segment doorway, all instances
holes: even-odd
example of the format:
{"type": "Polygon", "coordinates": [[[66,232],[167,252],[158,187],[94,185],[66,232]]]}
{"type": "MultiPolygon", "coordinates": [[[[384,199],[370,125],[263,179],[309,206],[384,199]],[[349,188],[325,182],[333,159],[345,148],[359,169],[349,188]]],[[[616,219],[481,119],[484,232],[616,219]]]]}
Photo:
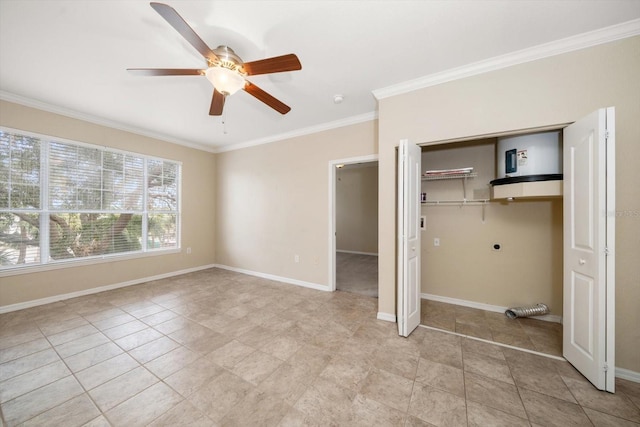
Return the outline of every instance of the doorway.
{"type": "Polygon", "coordinates": [[[378,292],[378,164],[376,155],[355,158],[334,160],[329,163],[330,191],[330,205],[329,284],[330,290],[339,290],[377,298],[378,292]]]}

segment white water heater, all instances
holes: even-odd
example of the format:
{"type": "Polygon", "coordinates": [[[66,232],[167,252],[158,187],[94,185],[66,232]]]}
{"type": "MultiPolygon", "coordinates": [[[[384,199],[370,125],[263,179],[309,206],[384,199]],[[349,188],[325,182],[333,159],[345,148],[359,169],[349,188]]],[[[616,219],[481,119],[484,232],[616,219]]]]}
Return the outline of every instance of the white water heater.
{"type": "Polygon", "coordinates": [[[497,179],[491,182],[492,186],[522,182],[557,180],[562,180],[562,143],[559,130],[539,133],[498,138],[497,149],[497,179]]]}

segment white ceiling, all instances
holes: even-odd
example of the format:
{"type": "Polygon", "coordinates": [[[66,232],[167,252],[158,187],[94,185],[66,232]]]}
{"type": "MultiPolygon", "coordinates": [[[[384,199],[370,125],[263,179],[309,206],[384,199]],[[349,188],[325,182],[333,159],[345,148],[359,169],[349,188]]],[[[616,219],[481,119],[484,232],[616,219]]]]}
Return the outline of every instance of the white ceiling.
{"type": "Polygon", "coordinates": [[[52,110],[212,151],[226,150],[374,117],[376,109],[375,91],[475,63],[640,18],[640,0],[430,1],[335,1],[323,0],[290,1],[167,0],[212,49],[222,44],[232,47],[245,62],[295,52],[303,65],[301,71],[251,77],[251,81],[293,108],[291,112],[283,116],[242,91],[227,99],[223,118],[207,115],[213,90],[209,82],[202,76],[147,77],[132,75],[124,69],[138,67],[181,68],[205,68],[205,60],[145,1],[133,0],[0,0],[0,97],[52,110]],[[342,94],[345,102],[333,104],[334,94],[342,94]]]}

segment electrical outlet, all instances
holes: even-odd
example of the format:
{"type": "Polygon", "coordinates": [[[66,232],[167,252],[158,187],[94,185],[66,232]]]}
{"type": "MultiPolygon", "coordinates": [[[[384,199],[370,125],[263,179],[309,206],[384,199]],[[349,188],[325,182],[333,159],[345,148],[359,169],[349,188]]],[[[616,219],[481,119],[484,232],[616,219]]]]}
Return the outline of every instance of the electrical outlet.
{"type": "Polygon", "coordinates": [[[433,241],[433,245],[436,247],[440,246],[440,239],[436,237],[433,241]]]}
{"type": "Polygon", "coordinates": [[[300,259],[298,254],[297,254],[295,255],[294,256],[294,261],[295,263],[299,263],[300,259]]]}
{"type": "Polygon", "coordinates": [[[192,250],[191,251],[191,247],[187,247],[186,249],[186,253],[189,254],[191,254],[192,250]]]}

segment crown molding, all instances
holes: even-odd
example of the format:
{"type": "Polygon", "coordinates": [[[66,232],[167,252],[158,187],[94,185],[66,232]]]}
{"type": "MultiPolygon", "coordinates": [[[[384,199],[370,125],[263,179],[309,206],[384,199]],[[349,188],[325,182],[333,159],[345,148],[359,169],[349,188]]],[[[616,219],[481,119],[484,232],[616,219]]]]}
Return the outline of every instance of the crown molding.
{"type": "Polygon", "coordinates": [[[370,121],[377,119],[377,111],[375,111],[334,121],[299,129],[293,131],[270,136],[242,143],[231,144],[217,148],[217,153],[237,150],[292,138],[316,133],[324,131],[370,121]]]}
{"type": "Polygon", "coordinates": [[[188,141],[169,137],[169,136],[103,118],[47,103],[42,101],[36,100],[8,92],[0,90],[0,99],[6,101],[60,115],[123,131],[187,147],[203,151],[214,153],[216,149],[209,147],[188,141]]]}
{"type": "Polygon", "coordinates": [[[411,80],[394,85],[374,90],[373,95],[379,100],[444,83],[493,71],[528,62],[562,54],[634,36],[640,35],[640,18],[630,21],[562,39],[481,61],[411,80]]]}
{"type": "Polygon", "coordinates": [[[231,151],[269,143],[337,128],[360,123],[377,119],[377,112],[371,112],[317,125],[242,143],[231,144],[219,147],[205,146],[188,141],[169,137],[165,135],[95,116],[22,96],[5,91],[0,90],[0,99],[9,102],[53,113],[103,126],[128,132],[207,152],[216,153],[231,151]]]}

